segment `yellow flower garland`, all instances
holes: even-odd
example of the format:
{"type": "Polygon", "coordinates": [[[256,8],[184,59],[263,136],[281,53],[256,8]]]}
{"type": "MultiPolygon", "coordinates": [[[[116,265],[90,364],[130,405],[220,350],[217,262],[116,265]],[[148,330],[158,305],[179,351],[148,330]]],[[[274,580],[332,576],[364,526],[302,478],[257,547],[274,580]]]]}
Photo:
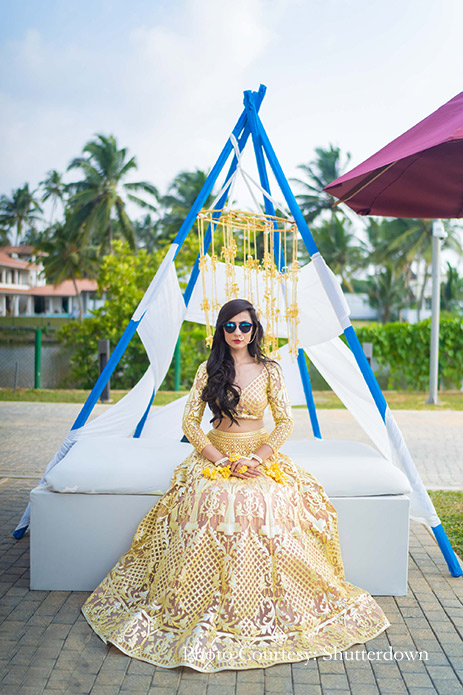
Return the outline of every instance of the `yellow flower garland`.
{"type": "Polygon", "coordinates": [[[293,219],[235,210],[203,210],[198,215],[199,267],[202,280],[203,296],[201,308],[204,312],[206,328],[206,344],[210,349],[213,339],[214,325],[220,306],[217,290],[217,266],[220,258],[225,263],[225,291],[227,300],[241,297],[249,300],[255,307],[259,316],[265,317],[265,333],[263,349],[267,355],[273,354],[279,359],[279,343],[278,338],[279,324],[285,319],[287,326],[289,352],[294,360],[298,355],[298,336],[299,310],[297,298],[297,287],[300,268],[298,260],[297,227],[293,219]],[[205,237],[209,229],[211,236],[210,260],[206,255],[205,237]],[[280,248],[283,252],[285,266],[275,262],[275,251],[280,248]],[[238,284],[236,269],[238,265],[243,267],[243,287],[238,284]],[[209,271],[211,284],[209,288],[205,278],[209,271]],[[279,295],[284,298],[283,305],[279,306],[279,295]],[[263,288],[258,279],[263,278],[263,288]]]}

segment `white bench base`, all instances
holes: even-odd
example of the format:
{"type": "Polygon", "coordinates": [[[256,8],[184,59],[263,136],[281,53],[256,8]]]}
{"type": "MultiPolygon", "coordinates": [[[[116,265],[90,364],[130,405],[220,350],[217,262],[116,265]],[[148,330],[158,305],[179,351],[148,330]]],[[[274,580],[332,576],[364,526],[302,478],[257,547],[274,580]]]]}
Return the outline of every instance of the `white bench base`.
{"type": "MultiPolygon", "coordinates": [[[[37,487],[31,494],[31,590],[63,590],[92,591],[129,548],[138,523],[160,497],[155,495],[61,494],[37,487]]],[[[374,595],[402,596],[407,594],[409,519],[409,498],[405,495],[381,495],[368,497],[331,497],[332,501],[337,510],[341,548],[347,580],[374,595]]]]}

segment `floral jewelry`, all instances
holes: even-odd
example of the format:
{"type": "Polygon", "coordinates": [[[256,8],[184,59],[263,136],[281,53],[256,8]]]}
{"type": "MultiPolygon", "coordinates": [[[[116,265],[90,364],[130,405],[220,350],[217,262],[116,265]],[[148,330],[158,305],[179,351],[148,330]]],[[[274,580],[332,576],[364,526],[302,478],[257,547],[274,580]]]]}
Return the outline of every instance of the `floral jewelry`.
{"type": "MultiPolygon", "coordinates": [[[[250,460],[249,459],[249,458],[240,454],[233,454],[228,457],[228,458],[231,463],[236,462],[242,459],[250,460]]],[[[244,472],[248,469],[248,465],[243,465],[237,470],[243,472],[244,472]]]]}
{"type": "MultiPolygon", "coordinates": [[[[204,476],[208,478],[213,480],[217,479],[219,473],[223,478],[227,479],[231,476],[231,471],[230,464],[218,468],[214,468],[210,469],[209,467],[205,468],[201,471],[204,476]]],[[[238,469],[243,472],[249,468],[245,465],[238,469]]]]}
{"type": "Polygon", "coordinates": [[[266,466],[266,472],[275,482],[285,484],[287,483],[289,479],[288,476],[283,473],[278,462],[273,463],[266,466]]]}
{"type": "MultiPolygon", "coordinates": [[[[201,472],[206,477],[213,480],[217,479],[219,472],[221,476],[226,479],[230,477],[231,473],[230,462],[231,463],[238,461],[242,459],[250,460],[250,457],[243,456],[239,454],[233,454],[223,458],[216,462],[215,461],[215,466],[218,466],[223,463],[228,460],[230,463],[225,465],[222,465],[218,468],[214,468],[210,469],[209,467],[204,468],[201,472]]],[[[244,472],[248,469],[248,465],[244,465],[239,468],[239,471],[244,472]]]]}

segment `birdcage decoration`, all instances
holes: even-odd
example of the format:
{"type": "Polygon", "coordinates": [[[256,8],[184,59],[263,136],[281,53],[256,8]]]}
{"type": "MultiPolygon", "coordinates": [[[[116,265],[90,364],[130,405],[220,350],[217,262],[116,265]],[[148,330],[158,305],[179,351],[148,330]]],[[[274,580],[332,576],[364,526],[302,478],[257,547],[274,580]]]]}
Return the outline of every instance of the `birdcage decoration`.
{"type": "Polygon", "coordinates": [[[296,358],[298,346],[297,331],[299,320],[297,297],[297,284],[299,268],[297,256],[297,228],[294,221],[281,217],[234,210],[205,210],[198,215],[199,263],[203,293],[201,308],[204,312],[206,328],[206,344],[211,347],[216,319],[222,303],[217,290],[217,271],[221,262],[225,267],[225,302],[239,297],[248,300],[254,305],[265,330],[264,352],[275,357],[279,357],[278,344],[279,328],[285,321],[290,354],[296,358]],[[210,255],[206,255],[205,238],[209,226],[211,234],[210,255]],[[207,284],[206,277],[210,272],[210,280],[207,284]],[[277,266],[276,258],[280,259],[277,266]]]}

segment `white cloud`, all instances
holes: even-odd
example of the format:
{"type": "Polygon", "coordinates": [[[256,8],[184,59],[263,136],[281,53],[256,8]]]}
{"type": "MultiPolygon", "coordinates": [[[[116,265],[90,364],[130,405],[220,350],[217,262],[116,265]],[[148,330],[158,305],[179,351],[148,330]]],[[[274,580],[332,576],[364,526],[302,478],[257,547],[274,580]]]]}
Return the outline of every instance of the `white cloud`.
{"type": "MultiPolygon", "coordinates": [[[[51,167],[63,170],[95,132],[111,133],[138,158],[139,169],[135,176],[151,180],[162,189],[179,170],[212,166],[242,108],[242,90],[258,88],[260,80],[268,83],[269,91],[262,109],[263,120],[287,176],[294,176],[296,164],[311,160],[314,147],[334,143],[353,153],[353,160],[360,161],[460,90],[458,66],[461,62],[461,44],[457,34],[463,18],[463,5],[444,0],[440,6],[428,0],[411,0],[402,11],[403,0],[348,0],[184,0],[156,3],[157,11],[136,14],[145,20],[123,24],[128,11],[116,20],[117,37],[109,35],[101,15],[92,32],[84,31],[85,22],[81,20],[80,30],[51,34],[45,27],[50,9],[44,6],[43,29],[23,21],[23,36],[0,44],[0,152],[0,194],[29,181],[33,187],[51,167]]],[[[117,6],[108,1],[108,11],[114,19],[117,6]]]]}
{"type": "Polygon", "coordinates": [[[241,96],[243,89],[259,87],[248,82],[249,69],[265,55],[276,35],[276,23],[288,0],[185,0],[161,24],[141,26],[128,31],[125,49],[118,52],[105,50],[105,43],[90,46],[80,42],[78,36],[64,45],[45,41],[37,29],[27,28],[21,40],[9,41],[0,49],[0,67],[8,65],[8,71],[3,70],[4,97],[0,121],[0,147],[7,152],[10,164],[0,170],[0,187],[6,191],[28,180],[34,185],[49,168],[63,168],[95,132],[111,132],[136,155],[140,165],[139,175],[163,186],[182,168],[211,166],[242,109],[241,96]]]}

